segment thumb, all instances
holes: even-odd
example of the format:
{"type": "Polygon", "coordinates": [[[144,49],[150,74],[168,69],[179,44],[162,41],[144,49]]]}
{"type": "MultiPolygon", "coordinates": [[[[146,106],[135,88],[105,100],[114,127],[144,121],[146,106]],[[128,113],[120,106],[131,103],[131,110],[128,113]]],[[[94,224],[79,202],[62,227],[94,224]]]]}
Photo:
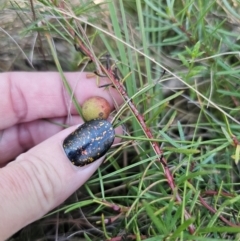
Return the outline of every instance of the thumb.
{"type": "Polygon", "coordinates": [[[76,126],[64,130],[31,149],[27,152],[21,155],[14,161],[10,163],[5,167],[0,170],[0,198],[1,202],[0,207],[1,220],[0,225],[0,240],[4,240],[23,227],[38,219],[61,203],[66,199],[77,189],[87,181],[90,176],[94,173],[104,159],[102,158],[91,164],[80,168],[73,165],[68,159],[62,147],[63,141],[68,135],[76,129],[76,126]]]}

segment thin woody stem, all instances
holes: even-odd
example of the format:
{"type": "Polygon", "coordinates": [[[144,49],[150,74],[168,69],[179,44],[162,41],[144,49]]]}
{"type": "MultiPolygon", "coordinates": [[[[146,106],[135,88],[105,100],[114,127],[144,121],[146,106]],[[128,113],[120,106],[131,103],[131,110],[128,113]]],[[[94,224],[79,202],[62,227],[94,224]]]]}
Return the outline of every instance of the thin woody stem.
{"type": "MultiPolygon", "coordinates": [[[[100,64],[101,71],[107,75],[110,79],[115,87],[125,100],[128,104],[130,108],[138,120],[142,129],[146,135],[149,139],[154,139],[154,137],[151,131],[147,126],[144,120],[144,118],[137,109],[135,105],[131,99],[128,96],[123,85],[111,68],[106,68],[102,65],[100,64]]],[[[182,199],[175,187],[174,179],[167,165],[167,161],[166,160],[163,156],[163,152],[160,148],[158,143],[153,141],[150,141],[151,145],[158,157],[157,160],[162,164],[166,178],[170,187],[173,193],[174,191],[176,198],[176,200],[180,203],[182,203],[182,199]]],[[[77,39],[78,44],[81,49],[89,58],[92,62],[95,62],[96,60],[92,54],[88,49],[82,42],[80,39],[77,39]]],[[[192,224],[187,228],[189,229],[189,233],[193,234],[195,232],[195,228],[192,224]]],[[[191,216],[186,209],[184,212],[185,219],[187,219],[191,218],[191,216]]]]}
{"type": "MultiPolygon", "coordinates": [[[[138,120],[144,132],[149,139],[154,139],[154,137],[151,131],[147,126],[144,120],[144,118],[137,109],[135,105],[131,99],[128,96],[123,85],[115,76],[111,69],[105,69],[102,65],[102,71],[112,80],[113,84],[128,104],[130,108],[138,120]]],[[[158,156],[157,160],[162,164],[166,178],[170,187],[173,193],[174,191],[176,198],[176,199],[179,203],[183,203],[181,197],[178,192],[177,193],[175,182],[174,184],[174,179],[167,165],[167,161],[166,160],[163,156],[163,152],[160,148],[158,143],[154,141],[150,141],[151,145],[155,152],[158,156]]],[[[191,224],[188,228],[190,233],[193,234],[195,230],[195,226],[191,224]]],[[[191,218],[191,216],[185,209],[184,212],[185,219],[187,219],[191,218]]]]}

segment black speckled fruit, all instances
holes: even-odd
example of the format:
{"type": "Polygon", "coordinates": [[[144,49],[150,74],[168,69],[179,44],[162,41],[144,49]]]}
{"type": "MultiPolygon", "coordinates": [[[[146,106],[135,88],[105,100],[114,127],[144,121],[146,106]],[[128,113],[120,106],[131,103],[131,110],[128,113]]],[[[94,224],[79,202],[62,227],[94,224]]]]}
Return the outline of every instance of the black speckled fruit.
{"type": "Polygon", "coordinates": [[[108,151],[111,146],[113,142],[115,137],[115,133],[111,123],[105,120],[93,120],[85,123],[78,128],[65,139],[63,143],[63,147],[66,154],[69,159],[74,165],[79,166],[83,166],[89,164],[93,162],[104,155],[108,151]]]}

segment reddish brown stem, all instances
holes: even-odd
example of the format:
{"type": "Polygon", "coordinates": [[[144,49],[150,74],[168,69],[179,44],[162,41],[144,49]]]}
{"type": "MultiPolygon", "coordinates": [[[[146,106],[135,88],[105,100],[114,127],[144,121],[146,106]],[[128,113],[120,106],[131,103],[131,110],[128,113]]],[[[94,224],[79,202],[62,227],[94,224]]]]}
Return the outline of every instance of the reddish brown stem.
{"type": "Polygon", "coordinates": [[[222,196],[229,197],[235,197],[235,195],[227,192],[223,192],[223,191],[219,193],[218,191],[211,190],[207,190],[203,192],[203,195],[210,196],[220,195],[219,194],[222,196]]]}
{"type": "MultiPolygon", "coordinates": [[[[149,139],[154,139],[154,137],[151,131],[147,126],[144,120],[144,117],[141,115],[132,101],[128,96],[126,92],[124,87],[121,82],[117,80],[111,70],[107,70],[103,67],[102,71],[108,75],[112,81],[114,85],[123,97],[138,120],[142,128],[146,135],[149,139]]],[[[153,148],[155,152],[158,156],[157,160],[162,164],[166,178],[170,187],[173,193],[175,191],[176,199],[179,203],[182,203],[182,200],[180,196],[175,187],[174,179],[167,165],[167,161],[166,160],[163,156],[163,152],[160,148],[158,143],[153,141],[151,141],[152,148],[153,148]]],[[[193,234],[195,230],[195,229],[194,225],[190,225],[188,229],[191,234],[193,234]]],[[[185,210],[184,209],[185,218],[187,219],[191,218],[191,215],[185,210]]]]}
{"type": "MultiPolygon", "coordinates": [[[[114,72],[113,73],[112,69],[107,69],[103,67],[105,66],[100,65],[102,72],[106,74],[111,80],[116,88],[128,104],[130,108],[138,120],[142,128],[146,135],[149,139],[154,139],[154,136],[153,136],[151,131],[147,126],[144,120],[144,118],[139,112],[135,106],[133,102],[128,96],[122,83],[118,79],[114,72]]],[[[157,160],[162,164],[166,178],[170,187],[173,193],[174,191],[176,198],[176,200],[180,203],[182,203],[182,200],[180,196],[175,187],[174,179],[167,165],[167,161],[166,160],[163,156],[163,152],[160,148],[158,143],[151,140],[151,144],[154,150],[158,157],[157,160]]],[[[90,59],[95,63],[95,59],[89,50],[85,47],[83,43],[78,39],[77,41],[78,41],[79,46],[90,59]]],[[[194,225],[191,224],[188,228],[190,233],[192,234],[194,233],[195,229],[194,225]]],[[[191,218],[191,216],[185,209],[184,211],[185,219],[187,219],[191,218]]]]}
{"type": "MultiPolygon", "coordinates": [[[[217,210],[212,207],[207,203],[205,201],[200,195],[199,198],[200,202],[201,200],[202,205],[206,207],[209,211],[215,214],[217,211],[217,210]]],[[[225,223],[230,226],[235,227],[240,227],[240,226],[231,222],[221,215],[219,215],[219,219],[220,219],[225,223]]]]}

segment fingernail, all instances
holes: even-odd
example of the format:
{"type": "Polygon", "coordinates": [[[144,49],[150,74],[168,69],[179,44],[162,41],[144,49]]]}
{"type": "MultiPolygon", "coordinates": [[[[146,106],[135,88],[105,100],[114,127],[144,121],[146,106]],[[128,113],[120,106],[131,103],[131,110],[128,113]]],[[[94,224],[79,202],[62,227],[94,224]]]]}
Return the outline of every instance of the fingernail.
{"type": "Polygon", "coordinates": [[[87,122],[86,122],[78,128],[68,136],[66,138],[63,143],[63,148],[68,158],[74,165],[78,166],[82,166],[87,165],[93,162],[103,156],[110,148],[113,142],[115,137],[115,133],[112,125],[109,121],[105,120],[92,120],[87,122]]]}

